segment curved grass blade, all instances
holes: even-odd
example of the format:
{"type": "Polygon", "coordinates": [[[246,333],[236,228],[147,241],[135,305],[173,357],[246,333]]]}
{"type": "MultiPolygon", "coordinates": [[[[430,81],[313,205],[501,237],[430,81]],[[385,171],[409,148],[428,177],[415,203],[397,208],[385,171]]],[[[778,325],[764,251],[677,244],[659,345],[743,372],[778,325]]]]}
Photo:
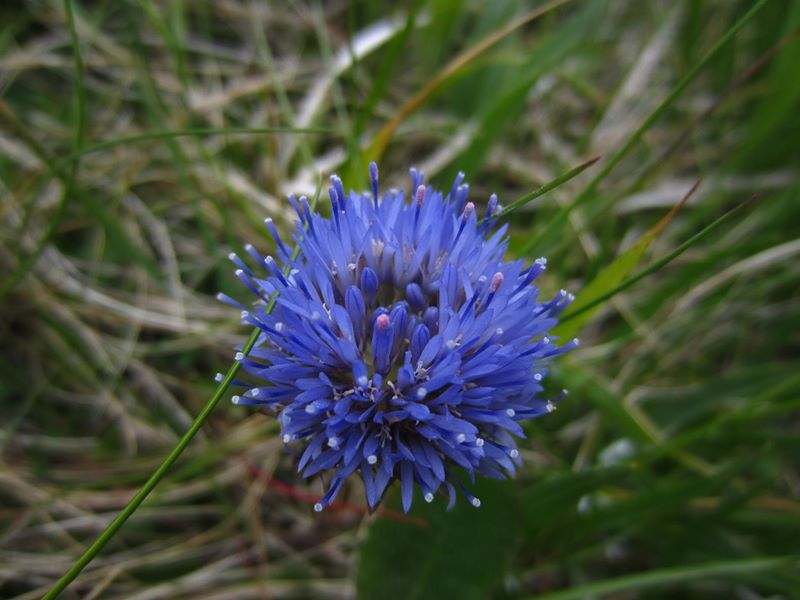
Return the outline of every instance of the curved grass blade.
{"type": "MultiPolygon", "coordinates": [[[[62,181],[64,186],[61,195],[42,237],[33,251],[25,257],[21,259],[15,271],[5,280],[0,288],[0,302],[9,293],[36,262],[54,234],[65,213],[68,198],[72,196],[79,167],[79,156],[84,144],[86,124],[86,112],[85,89],[84,83],[85,71],[80,49],[72,8],[71,0],[64,0],[64,7],[73,55],[75,75],[76,122],[75,129],[75,137],[73,146],[75,158],[65,162],[64,166],[71,163],[70,171],[62,171],[58,168],[51,167],[51,171],[62,181]]],[[[38,149],[38,144],[33,147],[38,149]]],[[[49,161],[44,162],[49,165],[49,161]]]]}
{"type": "Polygon", "coordinates": [[[364,154],[371,160],[378,161],[384,152],[397,128],[404,119],[418,108],[436,91],[451,78],[462,70],[471,62],[501,41],[515,30],[569,2],[571,0],[554,0],[546,4],[530,11],[513,20],[505,26],[489,35],[456,57],[428,82],[422,89],[409,99],[387,123],[378,131],[369,147],[364,154]]]}
{"type": "Polygon", "coordinates": [[[627,289],[642,279],[665,266],[692,246],[706,237],[716,229],[729,220],[759,196],[756,195],[725,213],[675,249],[639,273],[631,277],[618,285],[581,306],[568,312],[560,318],[562,324],[575,318],[584,313],[593,309],[617,294],[627,289]]]}
{"type": "Polygon", "coordinates": [[[568,204],[563,207],[547,224],[539,234],[531,239],[521,252],[527,254],[539,247],[543,240],[547,239],[565,223],[570,212],[591,198],[599,185],[635,146],[645,133],[675,101],[700,72],[718,53],[755,15],[765,5],[768,0],[758,0],[706,53],[700,60],[675,86],[661,103],[628,138],[622,146],[605,162],[600,170],[581,192],[568,204]]]}
{"type": "Polygon", "coordinates": [[[569,181],[600,160],[601,156],[596,156],[578,165],[566,173],[547,183],[535,190],[515,200],[497,212],[496,219],[505,216],[514,210],[543,195],[569,181]]]}
{"type": "Polygon", "coordinates": [[[597,598],[613,593],[631,590],[638,590],[655,587],[661,588],[701,579],[742,577],[747,575],[772,570],[798,562],[800,555],[788,556],[744,559],[714,562],[701,565],[666,568],[582,585],[565,590],[536,596],[536,600],[581,600],[588,597],[597,598]]]}
{"type": "Polygon", "coordinates": [[[698,188],[701,182],[699,179],[677,204],[661,219],[638,239],[632,246],[603,269],[581,292],[571,307],[571,313],[580,314],[580,318],[572,318],[568,324],[563,323],[568,317],[564,318],[554,332],[558,336],[565,338],[571,338],[591,317],[594,312],[599,308],[599,304],[592,304],[595,300],[618,286],[643,258],[647,250],[663,229],[668,225],[698,188]],[[593,305],[593,309],[581,310],[587,305],[593,305]]]}

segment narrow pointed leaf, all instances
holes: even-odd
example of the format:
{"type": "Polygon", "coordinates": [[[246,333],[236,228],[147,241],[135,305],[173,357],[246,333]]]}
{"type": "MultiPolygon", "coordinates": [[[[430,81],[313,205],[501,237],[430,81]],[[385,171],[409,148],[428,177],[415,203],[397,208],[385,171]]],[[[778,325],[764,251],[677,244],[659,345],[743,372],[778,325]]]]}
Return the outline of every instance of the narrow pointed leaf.
{"type": "MultiPolygon", "coordinates": [[[[581,291],[568,314],[575,313],[591,304],[597,299],[616,287],[630,274],[643,258],[647,250],[659,234],[670,222],[699,186],[699,180],[687,193],[668,213],[643,235],[627,250],[613,261],[605,268],[581,291]]],[[[594,308],[583,310],[577,318],[572,318],[567,322],[562,322],[553,332],[563,338],[571,338],[592,316],[600,305],[594,304],[594,308]]]]}

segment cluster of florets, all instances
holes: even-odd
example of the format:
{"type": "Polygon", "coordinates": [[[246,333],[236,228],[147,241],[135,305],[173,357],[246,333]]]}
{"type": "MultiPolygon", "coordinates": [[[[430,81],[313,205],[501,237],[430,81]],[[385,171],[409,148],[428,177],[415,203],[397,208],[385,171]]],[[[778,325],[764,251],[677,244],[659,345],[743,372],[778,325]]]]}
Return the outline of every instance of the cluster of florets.
{"type": "Polygon", "coordinates": [[[265,222],[277,246],[277,260],[246,247],[259,269],[256,273],[234,254],[238,277],[260,299],[242,311],[242,322],[260,329],[261,335],[249,355],[236,354],[244,369],[261,383],[232,398],[235,404],[260,405],[276,413],[283,441],[300,449],[299,469],[305,477],[328,473],[327,494],[314,506],[318,512],[333,501],[348,476],[359,473],[370,508],[377,506],[391,481],[399,479],[404,510],[409,510],[416,481],[426,502],[446,490],[452,507],[458,489],[477,507],[480,503],[460,482],[460,474],[474,479],[475,472],[502,479],[521,463],[515,439],[525,437],[520,422],[553,411],[555,402],[540,396],[550,360],[577,344],[577,339],[558,347],[546,334],[573,296],[563,291],[550,301],[540,301],[535,279],[547,266],[543,257],[526,268],[521,260],[504,262],[506,226],[494,230],[499,208],[494,194],[480,220],[460,174],[447,195],[423,185],[423,173],[411,169],[413,195],[408,202],[402,191],[391,190],[379,197],[377,166],[370,164],[372,194],[346,193],[338,176],[331,177],[329,218],[312,211],[305,197],[289,199],[297,215],[294,253],[281,239],[270,218],[265,222]]]}

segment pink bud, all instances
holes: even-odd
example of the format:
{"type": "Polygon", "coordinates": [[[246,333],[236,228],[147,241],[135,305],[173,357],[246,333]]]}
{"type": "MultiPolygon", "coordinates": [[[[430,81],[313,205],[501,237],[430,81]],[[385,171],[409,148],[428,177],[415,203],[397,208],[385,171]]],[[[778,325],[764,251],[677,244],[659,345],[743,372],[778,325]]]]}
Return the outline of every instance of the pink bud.
{"type": "Polygon", "coordinates": [[[387,330],[389,326],[390,322],[389,316],[385,313],[379,315],[376,320],[376,325],[379,331],[383,331],[387,330]]]}
{"type": "Polygon", "coordinates": [[[419,185],[416,191],[416,202],[418,206],[422,205],[424,201],[426,190],[425,185],[419,185]]]}
{"type": "Polygon", "coordinates": [[[490,289],[492,293],[496,292],[497,290],[502,284],[504,280],[504,276],[502,272],[496,272],[492,278],[490,289]]]}

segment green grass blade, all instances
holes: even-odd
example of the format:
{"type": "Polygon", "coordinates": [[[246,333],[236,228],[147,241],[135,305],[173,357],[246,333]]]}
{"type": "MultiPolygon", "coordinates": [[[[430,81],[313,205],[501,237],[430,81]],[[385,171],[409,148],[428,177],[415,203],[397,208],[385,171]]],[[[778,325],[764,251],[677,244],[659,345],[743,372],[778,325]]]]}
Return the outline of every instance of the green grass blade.
{"type": "MultiPolygon", "coordinates": [[[[71,163],[71,168],[63,174],[60,169],[51,167],[51,171],[62,179],[64,187],[58,202],[44,232],[35,249],[25,257],[20,259],[16,269],[0,288],[0,301],[16,286],[37,261],[53,236],[65,213],[67,201],[73,194],[79,166],[79,157],[84,145],[86,122],[86,105],[84,80],[85,76],[85,70],[80,50],[71,1],[64,0],[64,6],[73,54],[75,76],[76,119],[73,158],[65,162],[65,166],[71,163]]],[[[49,165],[49,160],[44,162],[49,165]]]]}
{"type": "Polygon", "coordinates": [[[574,200],[576,205],[585,200],[633,148],[645,133],[674,102],[705,66],[730,39],[750,20],[767,0],[760,0],[732,27],[717,42],[703,57],[675,86],[661,103],[626,140],[624,144],[617,150],[613,154],[587,186],[579,197],[574,200]]]}
{"type": "Polygon", "coordinates": [[[719,52],[755,15],[767,2],[767,0],[758,0],[706,53],[701,59],[675,86],[668,95],[659,105],[628,138],[622,146],[610,156],[595,176],[580,193],[568,204],[563,207],[548,223],[538,236],[533,237],[522,252],[526,254],[538,248],[542,240],[549,238],[552,233],[562,227],[571,211],[591,198],[597,188],[622,160],[635,146],[645,133],[675,101],[687,87],[703,69],[719,52]]]}
{"type": "Polygon", "coordinates": [[[695,566],[686,566],[667,568],[588,584],[557,592],[536,596],[536,600],[579,600],[590,597],[597,598],[613,593],[632,590],[639,590],[658,586],[660,588],[677,585],[690,581],[724,577],[739,577],[770,570],[798,561],[800,556],[783,556],[777,557],[733,560],[716,562],[695,566]]]}
{"type": "Polygon", "coordinates": [[[496,215],[497,218],[504,217],[514,210],[553,190],[572,179],[597,162],[602,157],[596,156],[578,165],[569,171],[527,194],[515,200],[503,208],[496,215]]]}
{"type": "Polygon", "coordinates": [[[584,313],[593,309],[617,294],[629,288],[642,279],[660,269],[679,256],[695,244],[703,239],[738,213],[755,198],[751,198],[727,212],[680,245],[674,250],[652,264],[641,272],[631,277],[620,284],[579,307],[569,311],[560,319],[562,324],[576,318],[584,313]]]}
{"type": "Polygon", "coordinates": [[[422,89],[409,99],[385,125],[377,132],[365,154],[367,158],[378,161],[383,154],[391,139],[400,124],[409,115],[422,105],[425,101],[448,81],[463,69],[513,32],[528,23],[556,9],[571,0],[552,0],[551,2],[530,11],[515,19],[497,31],[489,35],[473,46],[461,53],[430,79],[422,89]]]}
{"type": "Polygon", "coordinates": [[[642,260],[647,250],[659,234],[672,220],[678,212],[699,187],[699,180],[666,215],[640,237],[632,246],[603,269],[581,292],[572,306],[572,312],[580,313],[580,317],[572,319],[567,323],[562,322],[553,332],[561,338],[571,338],[590,318],[599,305],[593,304],[596,299],[603,296],[617,287],[625,278],[642,260]],[[592,304],[593,309],[580,310],[585,306],[592,304]]]}
{"type": "MultiPolygon", "coordinates": [[[[107,527],[97,539],[43,597],[43,600],[50,600],[57,597],[79,574],[85,568],[135,512],[164,476],[169,469],[180,456],[224,395],[241,366],[241,361],[234,361],[221,383],[195,419],[190,427],[170,453],[142,487],[119,514],[107,527]]],[[[256,343],[260,330],[255,329],[251,334],[242,351],[246,356],[256,343]]]]}

